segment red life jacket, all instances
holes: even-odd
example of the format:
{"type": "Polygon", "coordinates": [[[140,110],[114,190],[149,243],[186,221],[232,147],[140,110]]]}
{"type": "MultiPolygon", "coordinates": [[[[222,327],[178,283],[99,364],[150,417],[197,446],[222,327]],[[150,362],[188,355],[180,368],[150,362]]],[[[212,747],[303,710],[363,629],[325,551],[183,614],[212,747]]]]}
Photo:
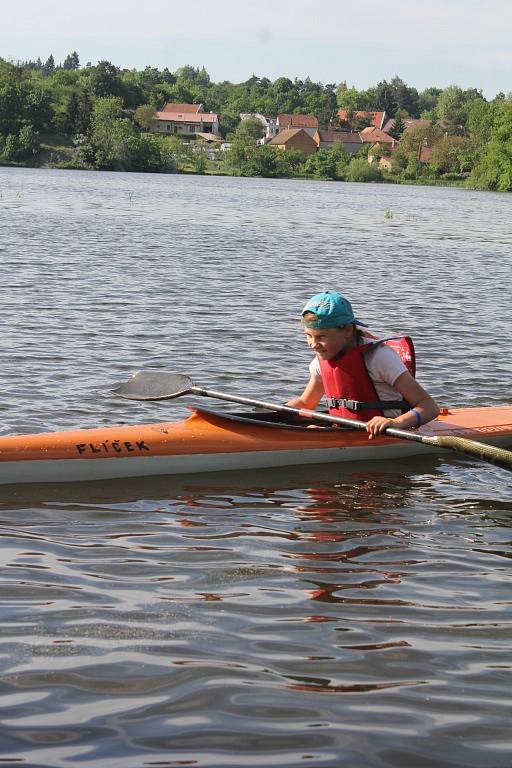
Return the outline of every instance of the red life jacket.
{"type": "Polygon", "coordinates": [[[365,353],[377,345],[384,343],[392,347],[402,360],[411,374],[415,376],[415,355],[413,342],[408,336],[379,340],[358,346],[331,360],[319,360],[324,389],[331,415],[363,421],[368,421],[375,416],[384,415],[384,410],[393,409],[407,410],[411,407],[405,400],[387,401],[380,400],[365,363],[365,353]]]}

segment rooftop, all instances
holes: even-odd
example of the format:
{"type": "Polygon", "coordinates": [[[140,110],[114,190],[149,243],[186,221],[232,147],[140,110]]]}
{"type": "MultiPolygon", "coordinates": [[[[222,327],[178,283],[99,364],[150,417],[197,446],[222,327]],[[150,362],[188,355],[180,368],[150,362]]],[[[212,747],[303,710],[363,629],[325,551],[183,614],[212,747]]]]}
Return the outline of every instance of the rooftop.
{"type": "Polygon", "coordinates": [[[172,112],[185,113],[189,114],[198,113],[202,111],[202,104],[193,104],[179,103],[167,102],[162,109],[161,112],[172,112]]]}
{"type": "Polygon", "coordinates": [[[200,123],[213,123],[218,121],[218,115],[213,113],[183,113],[165,112],[156,112],[153,118],[155,120],[175,122],[200,123]]]}
{"type": "Polygon", "coordinates": [[[291,114],[278,114],[277,121],[278,125],[285,125],[298,128],[318,128],[318,119],[313,115],[291,114]]]}
{"type": "MultiPolygon", "coordinates": [[[[354,111],[353,115],[359,119],[366,118],[370,118],[372,126],[380,129],[383,125],[385,117],[385,111],[354,111]]],[[[337,114],[340,121],[347,121],[349,116],[350,110],[339,109],[337,114]]]]}
{"type": "Polygon", "coordinates": [[[298,134],[302,133],[307,136],[310,136],[301,128],[292,128],[288,129],[285,129],[281,131],[268,142],[268,144],[275,145],[280,145],[284,144],[292,138],[298,134]]]}
{"type": "Polygon", "coordinates": [[[347,131],[319,130],[318,132],[319,140],[325,142],[332,142],[359,143],[364,143],[359,132],[352,131],[347,131]]]}

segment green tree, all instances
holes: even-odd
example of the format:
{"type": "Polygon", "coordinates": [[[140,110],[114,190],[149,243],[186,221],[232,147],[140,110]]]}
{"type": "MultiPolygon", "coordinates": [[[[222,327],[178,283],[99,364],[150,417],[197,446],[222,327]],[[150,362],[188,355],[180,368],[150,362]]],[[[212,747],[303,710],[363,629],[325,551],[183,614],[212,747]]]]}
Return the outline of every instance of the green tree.
{"type": "Polygon", "coordinates": [[[370,88],[365,91],[359,91],[353,86],[348,88],[346,82],[342,82],[338,86],[336,93],[337,104],[340,109],[356,111],[373,111],[377,109],[376,98],[377,88],[370,88]]]}
{"type": "Polygon", "coordinates": [[[397,108],[395,116],[400,112],[402,116],[407,115],[414,117],[419,115],[419,104],[418,106],[419,97],[416,88],[407,86],[402,79],[395,75],[390,84],[393,91],[397,108]]]}
{"type": "Polygon", "coordinates": [[[159,92],[165,94],[165,98],[160,103],[167,101],[170,101],[176,103],[195,103],[195,95],[193,90],[187,85],[180,81],[178,81],[173,85],[164,86],[164,84],[160,84],[159,88],[160,88],[159,92]]]}
{"type": "Polygon", "coordinates": [[[308,114],[314,114],[317,118],[320,126],[327,127],[336,111],[337,104],[334,84],[328,84],[324,86],[320,83],[315,83],[307,76],[304,81],[299,80],[295,80],[294,86],[297,90],[301,106],[300,109],[308,114]]]}
{"type": "Polygon", "coordinates": [[[393,117],[398,107],[395,89],[392,85],[385,80],[377,84],[376,93],[376,105],[378,110],[384,110],[389,116],[393,117]]]}
{"type": "Polygon", "coordinates": [[[302,172],[306,156],[300,150],[294,149],[286,150],[286,151],[275,148],[276,160],[277,167],[276,174],[279,177],[290,177],[298,175],[302,172]]]}
{"type": "Polygon", "coordinates": [[[330,149],[321,148],[314,154],[308,157],[304,165],[304,171],[319,178],[328,178],[333,179],[337,178],[338,159],[337,155],[330,149]]]}
{"type": "Polygon", "coordinates": [[[512,97],[503,101],[499,101],[496,106],[496,115],[491,132],[491,137],[474,169],[470,179],[471,185],[477,188],[501,191],[512,191],[512,97]]]}
{"type": "Polygon", "coordinates": [[[148,101],[148,95],[145,91],[138,75],[135,71],[127,70],[120,74],[118,85],[118,95],[122,97],[124,106],[131,109],[135,109],[141,104],[148,101]]]}
{"type": "Polygon", "coordinates": [[[18,78],[9,76],[4,84],[0,83],[0,132],[6,135],[10,133],[18,133],[22,126],[29,123],[37,130],[47,127],[52,120],[53,114],[50,92],[44,88],[40,87],[37,82],[33,82],[23,77],[18,78]]]}
{"type": "Polygon", "coordinates": [[[278,175],[278,150],[274,147],[267,145],[257,147],[253,146],[248,149],[241,167],[241,175],[245,176],[274,177],[278,175]]]}
{"type": "Polygon", "coordinates": [[[219,115],[220,133],[224,138],[228,135],[234,133],[240,121],[239,115],[235,114],[229,114],[224,112],[219,115]]]}
{"type": "Polygon", "coordinates": [[[144,70],[136,73],[138,76],[140,82],[148,92],[153,91],[156,86],[161,83],[172,84],[176,83],[176,76],[166,68],[161,71],[154,67],[146,66],[144,70]]]}
{"type": "Polygon", "coordinates": [[[21,157],[35,157],[41,148],[41,144],[38,131],[35,131],[31,125],[24,125],[19,133],[18,138],[19,149],[21,157]]]}
{"type": "Polygon", "coordinates": [[[181,139],[177,136],[164,136],[158,137],[160,149],[161,169],[163,172],[172,173],[177,172],[182,169],[185,161],[188,157],[188,152],[181,139]]]}
{"type": "Polygon", "coordinates": [[[130,152],[127,148],[129,139],[137,134],[136,130],[132,122],[126,119],[121,119],[122,100],[118,97],[98,98],[94,105],[91,123],[90,141],[94,154],[94,162],[96,167],[104,169],[116,169],[123,168],[130,156],[130,152]]]}
{"type": "Polygon", "coordinates": [[[429,165],[433,172],[439,175],[450,173],[455,174],[465,173],[471,170],[473,163],[475,152],[475,146],[473,141],[465,137],[455,136],[449,136],[438,142],[434,147],[430,158],[429,165]]]}
{"type": "Polygon", "coordinates": [[[192,166],[197,174],[204,174],[208,165],[207,144],[204,140],[198,139],[192,144],[191,151],[192,166]]]}
{"type": "Polygon", "coordinates": [[[413,128],[402,134],[402,135],[393,154],[392,164],[395,171],[400,172],[404,172],[411,161],[417,162],[419,150],[422,145],[433,146],[443,138],[443,132],[439,127],[434,125],[428,126],[420,126],[413,128]]]}
{"type": "Polygon", "coordinates": [[[442,121],[443,125],[448,132],[454,135],[464,135],[467,129],[468,111],[468,103],[476,98],[476,94],[480,93],[474,89],[469,89],[465,92],[458,85],[451,85],[443,90],[439,97],[436,109],[437,116],[442,121]]]}
{"type": "Polygon", "coordinates": [[[139,135],[133,134],[129,136],[128,132],[122,142],[117,160],[120,168],[128,171],[151,172],[157,172],[161,170],[162,163],[160,146],[157,137],[145,134],[139,135]]]}
{"type": "Polygon", "coordinates": [[[343,147],[340,142],[340,144],[335,145],[331,151],[336,159],[336,178],[342,180],[346,178],[346,174],[351,160],[351,156],[345,151],[343,147]]]}
{"type": "Polygon", "coordinates": [[[436,109],[439,97],[442,93],[442,89],[435,87],[428,87],[419,94],[418,99],[417,111],[420,116],[425,119],[434,119],[436,116],[436,109]]]}
{"type": "Polygon", "coordinates": [[[18,140],[18,156],[21,158],[28,158],[35,157],[40,150],[40,137],[38,132],[30,125],[26,125],[20,129],[18,140]]]}
{"type": "Polygon", "coordinates": [[[233,137],[234,140],[241,140],[247,144],[251,143],[254,144],[263,137],[265,131],[262,122],[256,118],[250,117],[241,121],[235,130],[233,137]]]}
{"type": "Polygon", "coordinates": [[[177,82],[188,83],[196,86],[198,85],[202,86],[210,84],[210,78],[203,65],[201,69],[188,65],[176,69],[175,75],[177,82]]]}
{"type": "Polygon", "coordinates": [[[134,117],[135,122],[142,130],[146,131],[150,130],[153,117],[154,117],[155,111],[154,107],[150,104],[143,104],[138,107],[135,112],[134,117]]]}
{"type": "Polygon", "coordinates": [[[234,132],[230,137],[231,148],[223,154],[223,162],[228,170],[242,174],[245,162],[249,159],[251,148],[255,148],[258,138],[263,135],[263,127],[260,121],[254,118],[250,118],[241,121],[234,132]]]}
{"type": "Polygon", "coordinates": [[[51,92],[46,88],[39,87],[35,84],[27,84],[22,91],[22,97],[24,101],[22,116],[22,123],[29,123],[37,130],[48,128],[50,125],[54,115],[51,92]]]}
{"type": "Polygon", "coordinates": [[[392,128],[388,132],[391,136],[397,140],[399,140],[402,135],[405,131],[406,125],[399,111],[397,111],[392,128]]]}
{"type": "Polygon", "coordinates": [[[483,145],[490,141],[497,110],[497,102],[488,102],[484,99],[472,99],[467,106],[467,126],[471,135],[479,145],[483,145]]]}
{"type": "Polygon", "coordinates": [[[76,51],[74,51],[66,57],[62,65],[63,69],[70,70],[75,70],[79,69],[80,64],[79,63],[79,57],[76,51]]]}
{"type": "Polygon", "coordinates": [[[403,172],[403,178],[407,180],[412,180],[420,178],[423,174],[425,170],[424,166],[422,164],[417,157],[411,156],[408,160],[405,168],[403,172]]]}
{"type": "Polygon", "coordinates": [[[284,114],[293,113],[295,109],[299,106],[299,99],[297,91],[292,81],[288,78],[284,77],[280,77],[273,82],[269,89],[269,96],[273,99],[274,107],[273,114],[284,114]]]}
{"type": "Polygon", "coordinates": [[[72,135],[80,133],[87,134],[89,129],[92,111],[92,102],[88,91],[83,89],[72,91],[66,98],[64,106],[63,129],[66,133],[72,135]]]}
{"type": "Polygon", "coordinates": [[[223,165],[226,171],[231,174],[237,175],[241,175],[242,168],[248,154],[248,146],[238,140],[230,143],[231,144],[230,148],[223,152],[222,157],[221,155],[223,165]]]}
{"type": "Polygon", "coordinates": [[[23,110],[22,95],[19,88],[13,82],[8,82],[0,86],[0,132],[5,135],[17,133],[21,124],[23,115],[23,110]]]}
{"type": "Polygon", "coordinates": [[[4,149],[3,153],[6,158],[10,160],[14,160],[18,158],[19,154],[19,144],[17,134],[9,133],[6,138],[5,143],[4,149]]]}
{"type": "Polygon", "coordinates": [[[89,87],[95,97],[102,98],[113,96],[120,96],[122,91],[120,79],[120,70],[110,62],[102,59],[96,66],[92,68],[89,74],[89,87]]]}
{"type": "Polygon", "coordinates": [[[359,105],[360,95],[358,90],[353,86],[348,89],[346,82],[341,82],[338,86],[336,94],[337,104],[340,109],[355,111],[355,110],[359,109],[359,105]]]}
{"type": "Polygon", "coordinates": [[[54,74],[55,70],[55,65],[54,58],[52,54],[50,54],[50,55],[45,63],[42,68],[43,74],[47,76],[50,76],[54,74]]]}
{"type": "Polygon", "coordinates": [[[357,157],[352,159],[348,166],[345,177],[347,181],[358,182],[376,182],[382,180],[382,171],[374,164],[370,164],[364,157],[357,157]]]}
{"type": "Polygon", "coordinates": [[[77,69],[70,69],[58,68],[52,77],[47,81],[46,86],[56,97],[67,88],[79,87],[84,76],[82,71],[77,69]]]}

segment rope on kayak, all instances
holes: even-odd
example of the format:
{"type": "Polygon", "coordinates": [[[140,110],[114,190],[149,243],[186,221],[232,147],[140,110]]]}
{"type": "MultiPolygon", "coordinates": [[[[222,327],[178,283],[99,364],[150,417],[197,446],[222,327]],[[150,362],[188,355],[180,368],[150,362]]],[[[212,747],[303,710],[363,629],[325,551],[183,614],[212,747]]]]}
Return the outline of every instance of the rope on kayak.
{"type": "Polygon", "coordinates": [[[455,436],[425,436],[421,442],[449,449],[490,462],[507,470],[512,471],[512,451],[472,440],[455,436]]]}

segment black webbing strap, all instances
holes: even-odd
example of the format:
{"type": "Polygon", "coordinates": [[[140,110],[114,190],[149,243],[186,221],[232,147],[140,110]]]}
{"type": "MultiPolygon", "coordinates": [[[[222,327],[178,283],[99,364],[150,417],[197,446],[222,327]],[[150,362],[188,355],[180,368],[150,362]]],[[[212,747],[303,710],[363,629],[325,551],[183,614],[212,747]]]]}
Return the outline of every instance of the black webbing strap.
{"type": "Polygon", "coordinates": [[[410,409],[409,403],[405,400],[387,401],[375,400],[377,401],[360,401],[349,399],[326,398],[328,407],[331,408],[345,408],[352,411],[356,411],[372,409],[380,409],[384,410],[391,409],[399,409],[404,412],[410,409]]]}

